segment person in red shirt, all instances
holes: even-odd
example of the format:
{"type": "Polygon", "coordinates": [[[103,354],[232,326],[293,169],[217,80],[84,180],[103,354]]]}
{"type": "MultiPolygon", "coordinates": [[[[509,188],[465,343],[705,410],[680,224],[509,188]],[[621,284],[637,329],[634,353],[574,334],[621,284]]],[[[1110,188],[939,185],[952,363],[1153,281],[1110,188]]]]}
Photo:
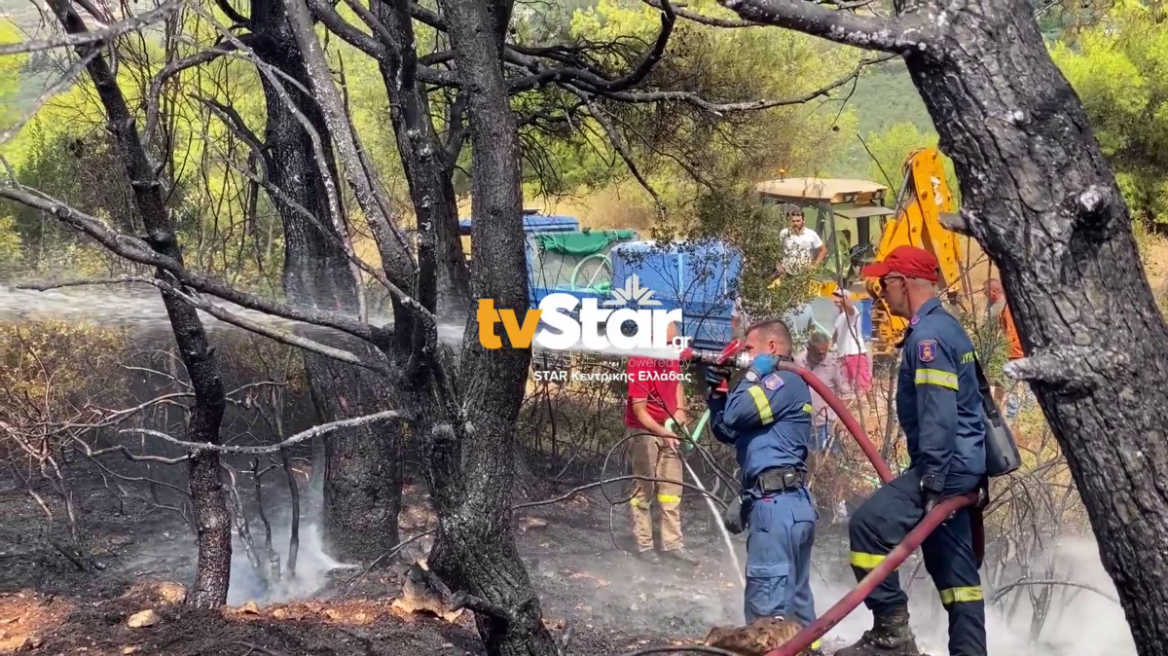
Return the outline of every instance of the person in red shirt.
{"type": "MultiPolygon", "coordinates": [[[[659,562],[659,557],[654,550],[651,506],[654,493],[660,512],[660,527],[663,557],[693,565],[698,561],[684,550],[680,516],[682,468],[679,438],[665,426],[671,417],[680,426],[688,423],[679,361],[634,357],[627,362],[628,392],[625,421],[625,434],[630,442],[634,475],[670,481],[633,480],[634,493],[630,503],[633,532],[639,557],[650,562],[659,562]]],[[[671,323],[667,329],[670,342],[677,336],[677,326],[671,323]]]]}

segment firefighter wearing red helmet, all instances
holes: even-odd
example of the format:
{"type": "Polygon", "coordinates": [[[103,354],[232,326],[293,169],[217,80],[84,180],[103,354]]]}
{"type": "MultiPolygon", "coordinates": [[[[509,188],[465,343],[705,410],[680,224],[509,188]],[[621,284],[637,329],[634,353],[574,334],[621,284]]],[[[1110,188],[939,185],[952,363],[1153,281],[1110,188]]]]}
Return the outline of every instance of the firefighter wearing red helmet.
{"type": "MultiPolygon", "coordinates": [[[[861,276],[879,279],[881,296],[893,314],[909,320],[897,382],[897,417],[906,434],[911,463],[909,470],[877,491],[858,509],[849,522],[852,567],[859,581],[875,568],[940,499],[978,489],[986,475],[985,428],[973,343],[958,321],[943,308],[937,298],[938,262],[927,250],[905,245],[892,251],[884,261],[864,268],[861,276]]],[[[972,516],[968,508],[957,511],[924,541],[922,548],[926,568],[934,580],[949,617],[949,654],[953,656],[986,656],[985,609],[974,546],[972,516]]],[[[837,651],[835,656],[915,656],[919,653],[909,623],[907,597],[894,570],[864,601],[874,616],[874,625],[857,643],[837,651]]]]}

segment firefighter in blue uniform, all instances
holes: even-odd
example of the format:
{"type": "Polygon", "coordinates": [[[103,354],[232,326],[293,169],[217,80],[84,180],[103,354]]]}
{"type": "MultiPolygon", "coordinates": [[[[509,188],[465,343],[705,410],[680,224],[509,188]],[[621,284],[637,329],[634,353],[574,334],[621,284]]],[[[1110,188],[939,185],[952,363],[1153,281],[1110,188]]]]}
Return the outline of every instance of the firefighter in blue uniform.
{"type": "Polygon", "coordinates": [[[811,554],[817,514],[806,486],[807,458],[810,450],[812,402],[808,386],[799,375],[777,369],[778,360],[790,360],[791,337],[787,326],[778,320],[752,326],[745,338],[745,351],[754,357],[744,380],[729,394],[715,390],[730,374],[725,368],[711,368],[707,375],[712,432],[719,441],[735,447],[742,476],[741,514],[728,520],[741,532],[743,523],[748,530],[744,615],[747,623],[766,617],[795,617],[806,625],[815,619],[814,601],[810,585],[811,554]]]}
{"type": "MultiPolygon", "coordinates": [[[[985,428],[977,377],[973,344],[959,322],[942,308],[936,297],[937,259],[926,250],[904,245],[892,251],[884,261],[864,268],[861,276],[880,279],[881,295],[894,315],[909,319],[898,377],[896,401],[898,419],[905,432],[911,461],[910,470],[881,488],[860,507],[850,520],[851,563],[858,580],[874,569],[940,499],[978,489],[985,477],[985,428]]],[[[938,590],[949,619],[949,656],[986,656],[985,615],[969,509],[957,511],[923,542],[924,563],[938,590]]],[[[919,654],[909,623],[906,597],[895,571],[864,600],[874,616],[874,626],[857,643],[837,651],[836,656],[902,656],[919,654]]]]}

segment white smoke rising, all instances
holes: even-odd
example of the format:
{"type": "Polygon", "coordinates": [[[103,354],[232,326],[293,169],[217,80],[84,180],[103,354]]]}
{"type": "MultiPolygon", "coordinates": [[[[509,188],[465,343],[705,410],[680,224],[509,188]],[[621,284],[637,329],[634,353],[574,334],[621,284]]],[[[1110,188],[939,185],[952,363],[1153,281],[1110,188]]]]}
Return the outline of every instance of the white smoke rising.
{"type": "Polygon", "coordinates": [[[279,580],[269,580],[262,523],[252,520],[251,530],[261,561],[260,571],[253,567],[238,536],[234,539],[228,600],[228,605],[237,606],[253,600],[259,605],[309,598],[322,589],[329,581],[329,573],[339,569],[355,569],[355,565],[341,563],[328,556],[324,551],[321,528],[318,523],[301,522],[299,546],[295,577],[289,577],[287,570],[287,563],[290,532],[290,520],[284,519],[278,523],[273,520],[273,549],[279,554],[282,575],[279,580]]]}
{"type": "MultiPolygon", "coordinates": [[[[1122,608],[1113,601],[1088,590],[1069,590],[1061,586],[1055,592],[1048,616],[1035,641],[1031,639],[1031,625],[1034,614],[1027,590],[1021,590],[1022,600],[1010,616],[1012,596],[1002,605],[987,605],[987,645],[989,653],[1025,656],[1136,656],[1135,646],[1122,608]]],[[[930,580],[918,580],[910,592],[911,623],[921,652],[936,656],[948,656],[947,617],[930,580]]],[[[1102,567],[1096,544],[1090,540],[1074,538],[1060,540],[1055,554],[1072,574],[1072,582],[1091,586],[1114,597],[1116,593],[1113,583],[1102,567]]],[[[872,625],[872,615],[862,605],[828,634],[827,641],[850,644],[872,625]]],[[[849,591],[852,580],[849,575],[827,583],[821,578],[813,583],[818,613],[824,612],[849,591]]],[[[986,585],[987,597],[994,592],[986,585]]]]}
{"type": "MultiPolygon", "coordinates": [[[[633,631],[649,630],[677,639],[686,633],[701,636],[712,627],[743,624],[743,592],[721,549],[716,554],[703,549],[702,577],[696,579],[683,568],[649,567],[625,556],[602,556],[600,561],[583,564],[581,569],[606,582],[593,593],[586,607],[592,619],[633,631]]],[[[989,654],[1021,656],[1135,656],[1136,651],[1122,608],[1115,602],[1091,591],[1063,587],[1056,588],[1049,614],[1035,641],[1031,639],[1033,611],[1027,590],[1021,589],[1021,602],[1013,608],[1013,592],[1005,603],[987,606],[987,634],[989,654]]],[[[930,578],[919,578],[909,591],[911,622],[920,652],[932,656],[948,656],[947,617],[930,578]]],[[[1115,588],[1102,567],[1094,541],[1077,538],[1061,540],[1056,551],[1063,569],[1072,573],[1068,580],[1094,588],[1114,598],[1115,588]]],[[[816,557],[812,583],[818,613],[823,614],[856,584],[845,559],[825,545],[816,557]]],[[[824,637],[830,650],[853,642],[872,626],[872,616],[862,604],[824,637]]],[[[532,574],[553,578],[563,573],[538,564],[532,574]]],[[[744,562],[741,537],[734,539],[744,562]]],[[[585,621],[578,605],[572,614],[585,621]]],[[[902,570],[905,579],[912,568],[912,562],[902,570]]],[[[986,585],[987,597],[995,591],[986,585]]]]}

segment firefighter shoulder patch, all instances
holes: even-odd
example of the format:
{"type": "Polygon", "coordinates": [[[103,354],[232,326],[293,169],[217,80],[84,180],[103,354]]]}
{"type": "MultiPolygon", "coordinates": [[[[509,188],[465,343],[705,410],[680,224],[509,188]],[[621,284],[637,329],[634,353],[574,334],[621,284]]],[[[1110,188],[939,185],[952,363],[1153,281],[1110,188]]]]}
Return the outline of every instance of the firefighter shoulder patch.
{"type": "Polygon", "coordinates": [[[937,357],[938,345],[936,340],[929,339],[918,341],[917,348],[917,352],[918,360],[926,363],[934,361],[937,357]]]}
{"type": "Polygon", "coordinates": [[[778,373],[771,373],[762,380],[763,385],[767,390],[772,391],[777,390],[785,384],[778,373]]]}

